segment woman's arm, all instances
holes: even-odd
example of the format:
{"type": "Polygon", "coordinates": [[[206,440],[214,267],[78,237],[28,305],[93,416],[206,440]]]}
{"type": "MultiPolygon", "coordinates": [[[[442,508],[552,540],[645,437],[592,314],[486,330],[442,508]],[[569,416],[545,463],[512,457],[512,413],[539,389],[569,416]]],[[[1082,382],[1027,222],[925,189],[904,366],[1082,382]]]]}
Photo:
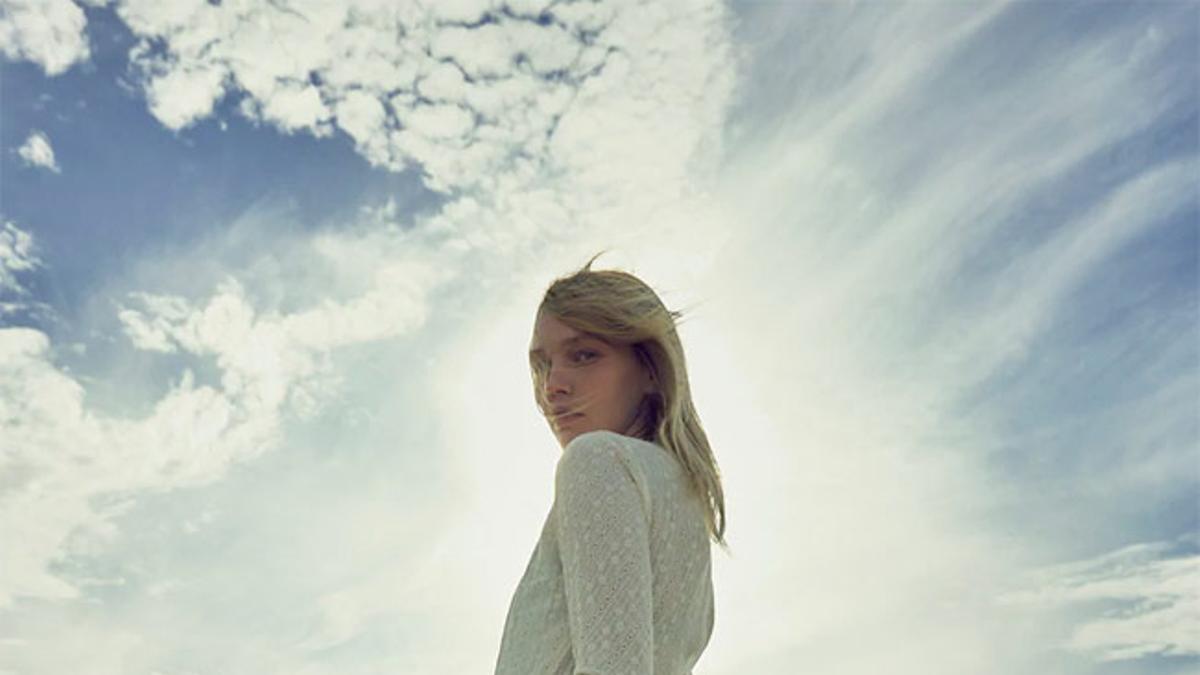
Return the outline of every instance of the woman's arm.
{"type": "Polygon", "coordinates": [[[603,433],[587,433],[569,443],[555,470],[556,531],[562,564],[576,675],[649,675],[653,672],[652,577],[649,550],[649,522],[636,481],[616,440],[603,433]]]}

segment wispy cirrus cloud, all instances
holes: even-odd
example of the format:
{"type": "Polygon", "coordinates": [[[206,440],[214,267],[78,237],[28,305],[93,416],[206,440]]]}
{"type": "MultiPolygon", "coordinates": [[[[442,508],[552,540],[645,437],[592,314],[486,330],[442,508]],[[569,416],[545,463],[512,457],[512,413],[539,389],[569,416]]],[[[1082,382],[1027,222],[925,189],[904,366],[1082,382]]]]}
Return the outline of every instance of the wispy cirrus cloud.
{"type": "Polygon", "coordinates": [[[0,226],[0,321],[6,316],[32,315],[44,317],[52,320],[57,316],[52,306],[37,297],[31,288],[28,278],[46,265],[34,236],[11,219],[0,217],[3,222],[0,226]]]}
{"type": "Polygon", "coordinates": [[[1191,533],[1170,541],[1133,544],[1091,559],[1058,564],[1031,571],[1026,582],[1027,588],[999,595],[1001,602],[1044,610],[1083,605],[1121,604],[1121,609],[1106,610],[1099,617],[1093,612],[1076,611],[1078,619],[1063,644],[1063,648],[1090,655],[1102,661],[1132,660],[1147,656],[1200,657],[1200,587],[1195,583],[1200,576],[1200,557],[1196,550],[1200,536],[1191,533]]]}
{"type": "Polygon", "coordinates": [[[0,292],[9,295],[24,295],[28,292],[18,280],[18,275],[34,269],[43,264],[36,251],[33,237],[29,232],[20,228],[12,221],[6,219],[0,232],[0,292]]]}

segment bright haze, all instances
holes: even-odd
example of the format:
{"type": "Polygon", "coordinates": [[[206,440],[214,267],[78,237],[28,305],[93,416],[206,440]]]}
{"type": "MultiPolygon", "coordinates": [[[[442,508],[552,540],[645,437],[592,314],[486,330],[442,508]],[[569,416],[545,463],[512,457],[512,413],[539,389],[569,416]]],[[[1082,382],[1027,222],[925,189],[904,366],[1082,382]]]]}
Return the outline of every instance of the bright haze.
{"type": "Polygon", "coordinates": [[[0,0],[0,674],[208,674],[490,673],[507,608],[550,505],[559,446],[536,407],[526,353],[541,291],[604,248],[594,266],[638,273],[678,311],[694,400],[723,472],[731,555],[713,547],[716,629],[695,675],[1197,674],[1200,664],[1200,196],[1200,6],[1193,2],[629,2],[0,0]]]}

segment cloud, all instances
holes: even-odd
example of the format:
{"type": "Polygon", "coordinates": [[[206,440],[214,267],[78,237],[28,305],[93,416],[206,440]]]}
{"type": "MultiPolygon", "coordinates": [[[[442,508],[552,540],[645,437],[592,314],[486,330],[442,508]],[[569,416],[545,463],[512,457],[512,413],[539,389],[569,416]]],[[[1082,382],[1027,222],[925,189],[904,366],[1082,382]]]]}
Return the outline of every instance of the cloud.
{"type": "Polygon", "coordinates": [[[1200,656],[1200,586],[1195,582],[1200,576],[1200,556],[1194,553],[1200,537],[1192,533],[1171,541],[1133,544],[1093,558],[1048,566],[1028,573],[1026,588],[999,594],[998,602],[1041,610],[1072,609],[1080,605],[1090,605],[1087,610],[1074,612],[1075,625],[1062,646],[1067,650],[1087,654],[1099,661],[1133,660],[1147,656],[1200,656]],[[1106,611],[1099,615],[1090,609],[1102,604],[1120,604],[1120,609],[1106,611]]]}
{"type": "MultiPolygon", "coordinates": [[[[240,112],[286,132],[329,136],[335,127],[348,135],[365,159],[390,170],[419,165],[429,186],[452,194],[441,210],[396,227],[379,228],[379,217],[396,220],[395,208],[311,237],[289,234],[286,213],[250,211],[204,245],[137,263],[115,313],[127,344],[137,351],[121,360],[159,358],[182,369],[164,393],[150,382],[127,382],[122,390],[156,392],[135,414],[98,408],[88,382],[61,366],[45,333],[0,331],[7,349],[4,400],[21,402],[8,413],[28,423],[0,430],[0,445],[18,449],[4,458],[14,482],[6,494],[5,511],[42,514],[12,532],[30,544],[7,552],[0,602],[14,608],[18,599],[71,599],[92,591],[88,578],[62,572],[62,561],[99,554],[123,534],[115,524],[147,495],[213,484],[235,467],[277,452],[288,420],[305,420],[338,403],[344,389],[332,353],[418,334],[429,317],[435,293],[440,312],[452,316],[482,288],[504,288],[512,260],[538,261],[544,275],[559,261],[636,231],[658,210],[664,233],[684,231],[697,221],[661,210],[684,202],[704,188],[695,178],[719,153],[719,125],[733,89],[725,11],[688,2],[656,9],[624,3],[596,7],[557,5],[545,16],[533,8],[408,7],[391,3],[258,5],[120,2],[112,7],[140,41],[130,53],[152,113],[167,128],[182,130],[207,116],[224,93],[241,93],[240,112]]],[[[324,617],[306,645],[342,645],[392,605],[377,599],[394,597],[395,572],[376,572],[342,589],[322,590],[324,617]]],[[[425,603],[431,613],[442,604],[428,590],[448,581],[432,578],[404,598],[425,603]]],[[[688,244],[700,251],[716,246],[718,240],[696,236],[688,244]]],[[[423,555],[410,563],[438,572],[423,555]]],[[[461,531],[454,540],[470,546],[473,535],[461,531]]],[[[473,600],[465,594],[456,601],[466,610],[473,600]]],[[[110,373],[133,367],[117,362],[110,373]]]]}
{"type": "Polygon", "coordinates": [[[626,3],[531,4],[523,9],[486,3],[410,5],[374,2],[333,3],[170,4],[133,0],[115,3],[116,12],[140,40],[129,54],[152,112],[168,128],[182,130],[210,116],[218,99],[234,91],[245,95],[236,109],[246,116],[289,133],[307,132],[321,138],[344,131],[369,162],[396,172],[411,164],[423,169],[428,187],[441,192],[493,192],[502,187],[497,175],[517,176],[526,162],[534,165],[524,184],[566,167],[578,173],[595,160],[595,141],[629,143],[626,151],[652,159],[632,144],[653,136],[660,144],[672,138],[681,148],[661,154],[673,163],[696,142],[692,134],[714,122],[731,79],[714,65],[724,62],[719,33],[722,13],[706,5],[685,13],[681,5],[652,10],[626,3]],[[655,62],[662,54],[680,67],[642,69],[637,64],[655,62]],[[654,90],[645,79],[669,77],[672,86],[654,90]],[[648,42],[656,45],[648,59],[632,56],[648,42]],[[711,106],[692,93],[701,85],[711,93],[711,106]],[[645,92],[650,98],[619,95],[618,89],[645,92]],[[620,131],[637,131],[639,136],[622,142],[620,131]]]}
{"type": "Polygon", "coordinates": [[[697,401],[726,478],[735,560],[715,556],[719,631],[703,662],[713,672],[788,672],[800,662],[813,671],[959,673],[1043,672],[1064,652],[1085,657],[1058,672],[1094,672],[1093,661],[1149,655],[1158,646],[1190,655],[1196,643],[1168,626],[1195,627],[1195,600],[1178,586],[1196,573],[1193,553],[1151,547],[1026,578],[1033,561],[1076,559],[1083,540],[1128,538],[1129,499],[1194,488],[1194,356],[1187,312],[1174,311],[1142,335],[1107,310],[1093,310],[1119,327],[1103,345],[1066,335],[1066,314],[1089,286],[1106,298],[1146,279],[1108,279],[1122,252],[1162,233],[1194,204],[1186,188],[1196,164],[1177,156],[1114,164],[1099,182],[1093,162],[1187,106],[1189,90],[1163,73],[1182,31],[1175,4],[1136,21],[1099,21],[1082,37],[1048,5],[763,4],[745,8],[736,25],[722,4],[440,3],[428,9],[389,3],[200,4],[125,2],[113,5],[140,43],[130,54],[154,118],[179,132],[212,116],[221,96],[242,96],[237,112],[283,132],[350,141],[365,160],[387,170],[418,166],[446,199],[438,212],[414,218],[395,199],[312,233],[296,233],[289,213],[253,209],[183,249],[136,261],[116,280],[115,320],[125,346],[100,382],[64,367],[45,332],[0,329],[0,418],[24,422],[0,427],[2,512],[22,515],[13,534],[30,544],[5,556],[3,591],[33,671],[51,671],[62,621],[99,602],[77,633],[99,644],[111,624],[121,662],[165,669],[175,648],[209,638],[247,672],[354,672],[345,662],[454,673],[478,669],[492,654],[435,648],[493,630],[530,551],[553,452],[534,413],[520,356],[532,311],[546,280],[607,245],[678,307],[689,294],[704,301],[681,329],[697,401]],[[1137,404],[1094,407],[1042,427],[1012,407],[1006,374],[1041,390],[1064,387],[1045,413],[1088,399],[1063,381],[1090,363],[1149,375],[1116,388],[1137,404]],[[1068,642],[1049,631],[1087,598],[1144,603],[1122,616],[1080,608],[1068,642]],[[182,543],[158,509],[202,486],[212,489],[183,508],[182,543]],[[1097,443],[1080,443],[1077,430],[1107,421],[1122,430],[1097,443]],[[111,606],[100,590],[141,574],[111,606]],[[1045,472],[1025,481],[1007,472],[1019,461],[1045,472]],[[1052,462],[1096,458],[1092,474],[1052,462]],[[100,394],[103,383],[129,397],[113,403],[100,394]],[[457,552],[487,551],[487,569],[457,552]],[[228,616],[257,599],[254,619],[228,616]],[[1003,431],[1007,415],[1028,426],[1003,431]],[[105,575],[80,561],[110,563],[105,575]]]}
{"type": "Polygon", "coordinates": [[[152,113],[167,128],[181,129],[209,115],[223,91],[244,92],[241,110],[286,131],[328,135],[336,121],[368,160],[395,170],[410,161],[424,169],[429,186],[460,193],[439,212],[420,219],[409,231],[353,229],[299,240],[257,232],[239,250],[259,253],[300,274],[286,285],[296,307],[288,312],[257,306],[251,296],[283,284],[277,276],[237,278],[221,271],[221,256],[191,251],[155,262],[177,280],[214,279],[215,290],[180,294],[130,289],[116,308],[120,326],[132,348],[216,368],[211,385],[188,366],[143,416],[121,417],[88,406],[84,385],[56,363],[47,335],[33,329],[5,330],[5,397],[22,426],[0,429],[13,477],[5,509],[44,514],[15,528],[30,545],[5,551],[7,576],[0,598],[7,605],[17,597],[75,598],[78,590],[46,570],[70,541],[98,543],[115,534],[110,523],[132,501],[96,502],[97,495],[163,491],[212,482],[233,465],[267,453],[278,443],[282,416],[315,414],[338,392],[328,355],[335,350],[413,333],[426,321],[430,293],[456,279],[463,269],[487,276],[508,255],[529,256],[592,222],[633,230],[652,208],[681,198],[688,188],[696,145],[715,134],[732,82],[721,46],[725,17],[720,11],[684,4],[654,11],[625,4],[597,8],[555,6],[545,13],[519,14],[511,8],[413,7],[390,3],[208,4],[117,2],[112,8],[140,40],[130,53],[152,113]],[[651,172],[658,186],[652,195],[621,177],[628,170],[651,172]],[[660,34],[654,54],[638,56],[641,42],[660,34]]]}
{"type": "Polygon", "coordinates": [[[16,596],[77,598],[76,589],[45,571],[47,563],[60,555],[69,535],[87,535],[95,543],[114,533],[108,521],[132,503],[123,499],[99,508],[93,498],[104,494],[167,490],[204,484],[221,477],[230,465],[257,457],[277,445],[282,415],[289,413],[302,417],[320,408],[338,391],[330,372],[329,352],[345,346],[384,339],[416,330],[424,322],[426,296],[441,274],[424,263],[398,253],[389,264],[373,267],[369,290],[345,303],[321,302],[304,310],[283,314],[258,315],[237,280],[221,282],[214,295],[198,307],[179,297],[133,292],[130,306],[117,313],[134,348],[160,352],[184,352],[214,362],[219,371],[219,387],[200,385],[189,368],[145,417],[130,419],[101,414],[86,406],[84,386],[55,363],[46,334],[30,328],[0,328],[0,419],[22,421],[0,427],[1,464],[7,477],[2,505],[7,513],[39,513],[38,519],[18,519],[6,525],[6,535],[22,540],[22,546],[4,548],[5,584],[0,589],[0,606],[11,605],[16,596]]]}
{"type": "Polygon", "coordinates": [[[33,313],[53,319],[55,315],[53,308],[34,297],[30,289],[18,278],[45,266],[31,233],[19,227],[10,219],[3,219],[3,224],[0,228],[0,320],[7,315],[15,315],[23,313],[33,313]]]}
{"type": "MultiPolygon", "coordinates": [[[[530,209],[550,216],[536,229],[632,228],[655,210],[696,196],[720,152],[720,125],[731,99],[737,62],[728,42],[728,11],[718,3],[643,5],[631,2],[543,4],[439,3],[422,6],[364,0],[348,3],[160,3],[147,0],[127,0],[110,6],[138,40],[129,53],[131,69],[153,115],[166,127],[180,131],[209,117],[222,96],[239,95],[237,112],[287,133],[308,133],[323,139],[343,131],[367,161],[393,172],[419,166],[428,187],[456,198],[468,196],[490,223],[502,222],[530,209]]],[[[493,242],[493,234],[463,231],[456,241],[472,247],[493,242]]],[[[522,241],[536,241],[536,231],[521,233],[522,241]]]]}
{"type": "MultiPolygon", "coordinates": [[[[1174,279],[1149,262],[1148,247],[1192,246],[1187,219],[1195,210],[1196,161],[1189,145],[1115,162],[1194,112],[1194,91],[1170,64],[1195,45],[1179,7],[1110,23],[1065,48],[1058,11],[1014,4],[916,5],[754,5],[739,17],[739,43],[753,51],[714,190],[725,226],[735,230],[699,286],[709,318],[692,335],[721,336],[688,363],[698,378],[721,384],[702,409],[721,411],[706,422],[728,480],[727,494],[743,515],[730,537],[739,561],[716,567],[725,624],[780,627],[733,631],[704,658],[718,672],[788,672],[795,665],[840,672],[1042,672],[1070,653],[1065,672],[1092,672],[1102,651],[1069,650],[1053,638],[1060,618],[1027,606],[997,605],[989,590],[1020,577],[1026,565],[1078,557],[1077,547],[1140,538],[1148,504],[1193,503],[1196,483],[1194,256],[1177,255],[1174,279]],[[1141,311],[1122,308],[1115,299],[1142,295],[1141,311]],[[1029,36],[1019,53],[1005,48],[1013,34],[1029,36]],[[1172,306],[1164,291],[1177,285],[1186,303],[1172,306]]],[[[1169,613],[1144,618],[1188,617],[1192,601],[1182,596],[1169,613]]],[[[1170,527],[1191,526],[1182,515],[1170,527]]]]}
{"type": "Polygon", "coordinates": [[[7,59],[25,59],[37,63],[48,76],[60,75],[76,63],[90,59],[90,51],[85,34],[86,18],[81,8],[69,0],[4,0],[0,5],[0,48],[7,59]]]}
{"type": "Polygon", "coordinates": [[[29,292],[17,281],[17,274],[35,269],[43,264],[37,253],[33,236],[28,232],[20,228],[11,220],[6,219],[0,229],[0,295],[25,295],[29,292]]]}
{"type": "Polygon", "coordinates": [[[39,130],[33,130],[23,145],[18,148],[17,152],[27,166],[42,167],[56,173],[62,173],[56,162],[54,152],[47,136],[39,130]]]}

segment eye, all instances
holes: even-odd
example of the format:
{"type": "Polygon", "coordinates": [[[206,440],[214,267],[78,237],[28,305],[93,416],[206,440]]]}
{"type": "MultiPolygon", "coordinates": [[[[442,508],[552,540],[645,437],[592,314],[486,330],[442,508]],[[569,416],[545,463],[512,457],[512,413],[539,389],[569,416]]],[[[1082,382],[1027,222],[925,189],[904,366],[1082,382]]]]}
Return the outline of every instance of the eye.
{"type": "MultiPolygon", "coordinates": [[[[538,357],[531,360],[531,365],[536,372],[544,373],[550,369],[550,360],[543,357],[538,357]]],[[[586,357],[584,360],[590,360],[600,355],[600,353],[589,349],[581,349],[571,353],[574,361],[579,362],[581,356],[586,357]]]]}

